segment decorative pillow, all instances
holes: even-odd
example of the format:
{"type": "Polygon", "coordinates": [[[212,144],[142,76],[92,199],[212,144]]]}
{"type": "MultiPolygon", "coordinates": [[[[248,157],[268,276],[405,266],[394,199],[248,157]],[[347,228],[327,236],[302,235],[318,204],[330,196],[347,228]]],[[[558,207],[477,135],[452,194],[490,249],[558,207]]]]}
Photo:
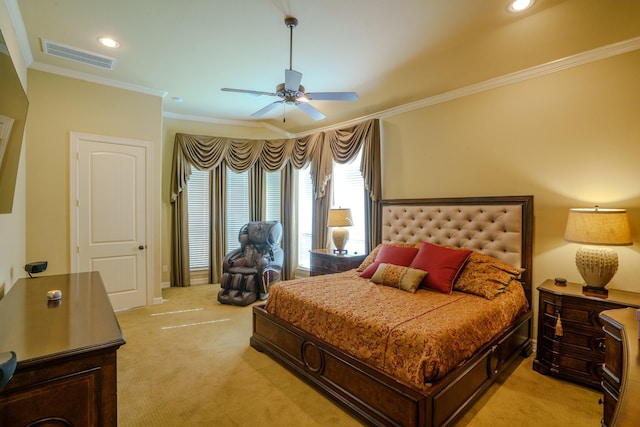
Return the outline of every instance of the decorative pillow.
{"type": "Polygon", "coordinates": [[[411,293],[415,292],[424,278],[428,273],[425,271],[408,267],[384,263],[380,263],[377,269],[371,278],[371,281],[375,283],[398,288],[411,293]]]}
{"type": "Polygon", "coordinates": [[[409,266],[412,268],[421,269],[429,273],[423,280],[422,285],[446,294],[451,294],[454,282],[466,260],[473,251],[466,249],[458,249],[432,244],[428,242],[423,242],[417,254],[409,266]]]}
{"type": "Polygon", "coordinates": [[[389,243],[385,244],[379,244],[370,252],[357,269],[358,272],[362,272],[368,267],[375,262],[377,256],[380,250],[383,246],[387,246],[410,247],[418,247],[420,244],[410,243],[389,243]]]}
{"type": "Polygon", "coordinates": [[[518,279],[525,269],[507,264],[493,257],[474,251],[469,257],[467,264],[465,265],[454,285],[455,290],[469,293],[483,297],[490,300],[495,298],[499,294],[503,292],[506,287],[512,281],[518,279]]]}
{"type": "Polygon", "coordinates": [[[378,268],[379,264],[384,263],[392,264],[402,266],[409,266],[416,255],[418,251],[418,249],[414,247],[409,247],[390,245],[383,245],[378,252],[374,262],[366,268],[359,276],[366,278],[371,278],[378,268]]]}

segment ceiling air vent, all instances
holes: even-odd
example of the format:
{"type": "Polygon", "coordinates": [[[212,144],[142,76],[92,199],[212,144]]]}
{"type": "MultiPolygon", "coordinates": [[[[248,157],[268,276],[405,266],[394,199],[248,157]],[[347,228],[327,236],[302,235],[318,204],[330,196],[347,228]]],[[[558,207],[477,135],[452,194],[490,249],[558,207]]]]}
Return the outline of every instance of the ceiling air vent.
{"type": "Polygon", "coordinates": [[[74,61],[109,70],[115,69],[116,59],[75,48],[44,39],[42,39],[43,50],[45,54],[47,54],[74,61]]]}

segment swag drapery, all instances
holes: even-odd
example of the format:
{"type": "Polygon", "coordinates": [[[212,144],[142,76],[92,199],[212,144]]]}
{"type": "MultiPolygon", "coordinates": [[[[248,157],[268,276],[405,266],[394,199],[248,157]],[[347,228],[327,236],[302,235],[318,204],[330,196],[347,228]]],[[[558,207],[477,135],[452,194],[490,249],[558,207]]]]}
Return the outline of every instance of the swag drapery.
{"type": "Polygon", "coordinates": [[[364,180],[365,192],[366,250],[370,251],[375,243],[379,242],[381,237],[375,227],[381,191],[380,131],[378,119],[373,119],[342,129],[321,132],[298,138],[273,140],[250,140],[176,133],[171,180],[172,227],[171,238],[171,286],[190,286],[189,252],[186,187],[193,166],[200,170],[211,170],[211,226],[209,283],[219,283],[222,273],[221,262],[224,256],[226,193],[226,167],[235,172],[250,171],[250,192],[249,208],[251,221],[261,220],[263,171],[281,171],[281,221],[283,228],[282,246],[285,254],[283,269],[283,279],[292,278],[294,269],[292,252],[294,247],[293,218],[293,189],[294,169],[303,169],[309,164],[314,194],[312,247],[325,247],[328,241],[327,220],[331,197],[329,183],[332,173],[332,161],[343,164],[353,159],[362,147],[362,158],[360,170],[364,180]]]}

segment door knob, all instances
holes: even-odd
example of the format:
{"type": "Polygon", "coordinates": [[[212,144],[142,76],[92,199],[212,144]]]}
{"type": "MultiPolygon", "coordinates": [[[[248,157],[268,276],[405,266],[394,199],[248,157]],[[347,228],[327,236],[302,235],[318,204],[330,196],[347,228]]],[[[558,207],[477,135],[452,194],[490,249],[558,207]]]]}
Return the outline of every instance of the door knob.
{"type": "Polygon", "coordinates": [[[138,249],[140,250],[144,250],[145,248],[145,246],[143,245],[139,245],[138,249]]]}

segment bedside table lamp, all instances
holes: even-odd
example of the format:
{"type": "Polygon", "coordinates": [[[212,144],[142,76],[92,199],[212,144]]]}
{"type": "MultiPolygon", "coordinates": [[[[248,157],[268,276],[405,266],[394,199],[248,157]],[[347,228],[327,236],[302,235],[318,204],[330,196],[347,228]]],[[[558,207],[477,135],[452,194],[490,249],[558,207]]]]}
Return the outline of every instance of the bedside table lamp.
{"type": "Polygon", "coordinates": [[[348,240],[349,234],[348,230],[343,227],[348,226],[352,226],[353,222],[350,208],[329,209],[328,226],[334,228],[332,235],[333,242],[336,248],[334,252],[339,253],[347,253],[347,250],[344,249],[348,240]]]}
{"type": "Polygon", "coordinates": [[[608,293],[605,287],[615,274],[618,268],[618,254],[612,249],[601,246],[619,246],[632,244],[630,228],[626,210],[622,209],[602,209],[596,206],[592,208],[579,208],[571,209],[568,216],[564,238],[567,242],[581,243],[588,246],[581,246],[576,253],[576,265],[578,270],[585,282],[584,291],[607,295],[608,293]]]}

